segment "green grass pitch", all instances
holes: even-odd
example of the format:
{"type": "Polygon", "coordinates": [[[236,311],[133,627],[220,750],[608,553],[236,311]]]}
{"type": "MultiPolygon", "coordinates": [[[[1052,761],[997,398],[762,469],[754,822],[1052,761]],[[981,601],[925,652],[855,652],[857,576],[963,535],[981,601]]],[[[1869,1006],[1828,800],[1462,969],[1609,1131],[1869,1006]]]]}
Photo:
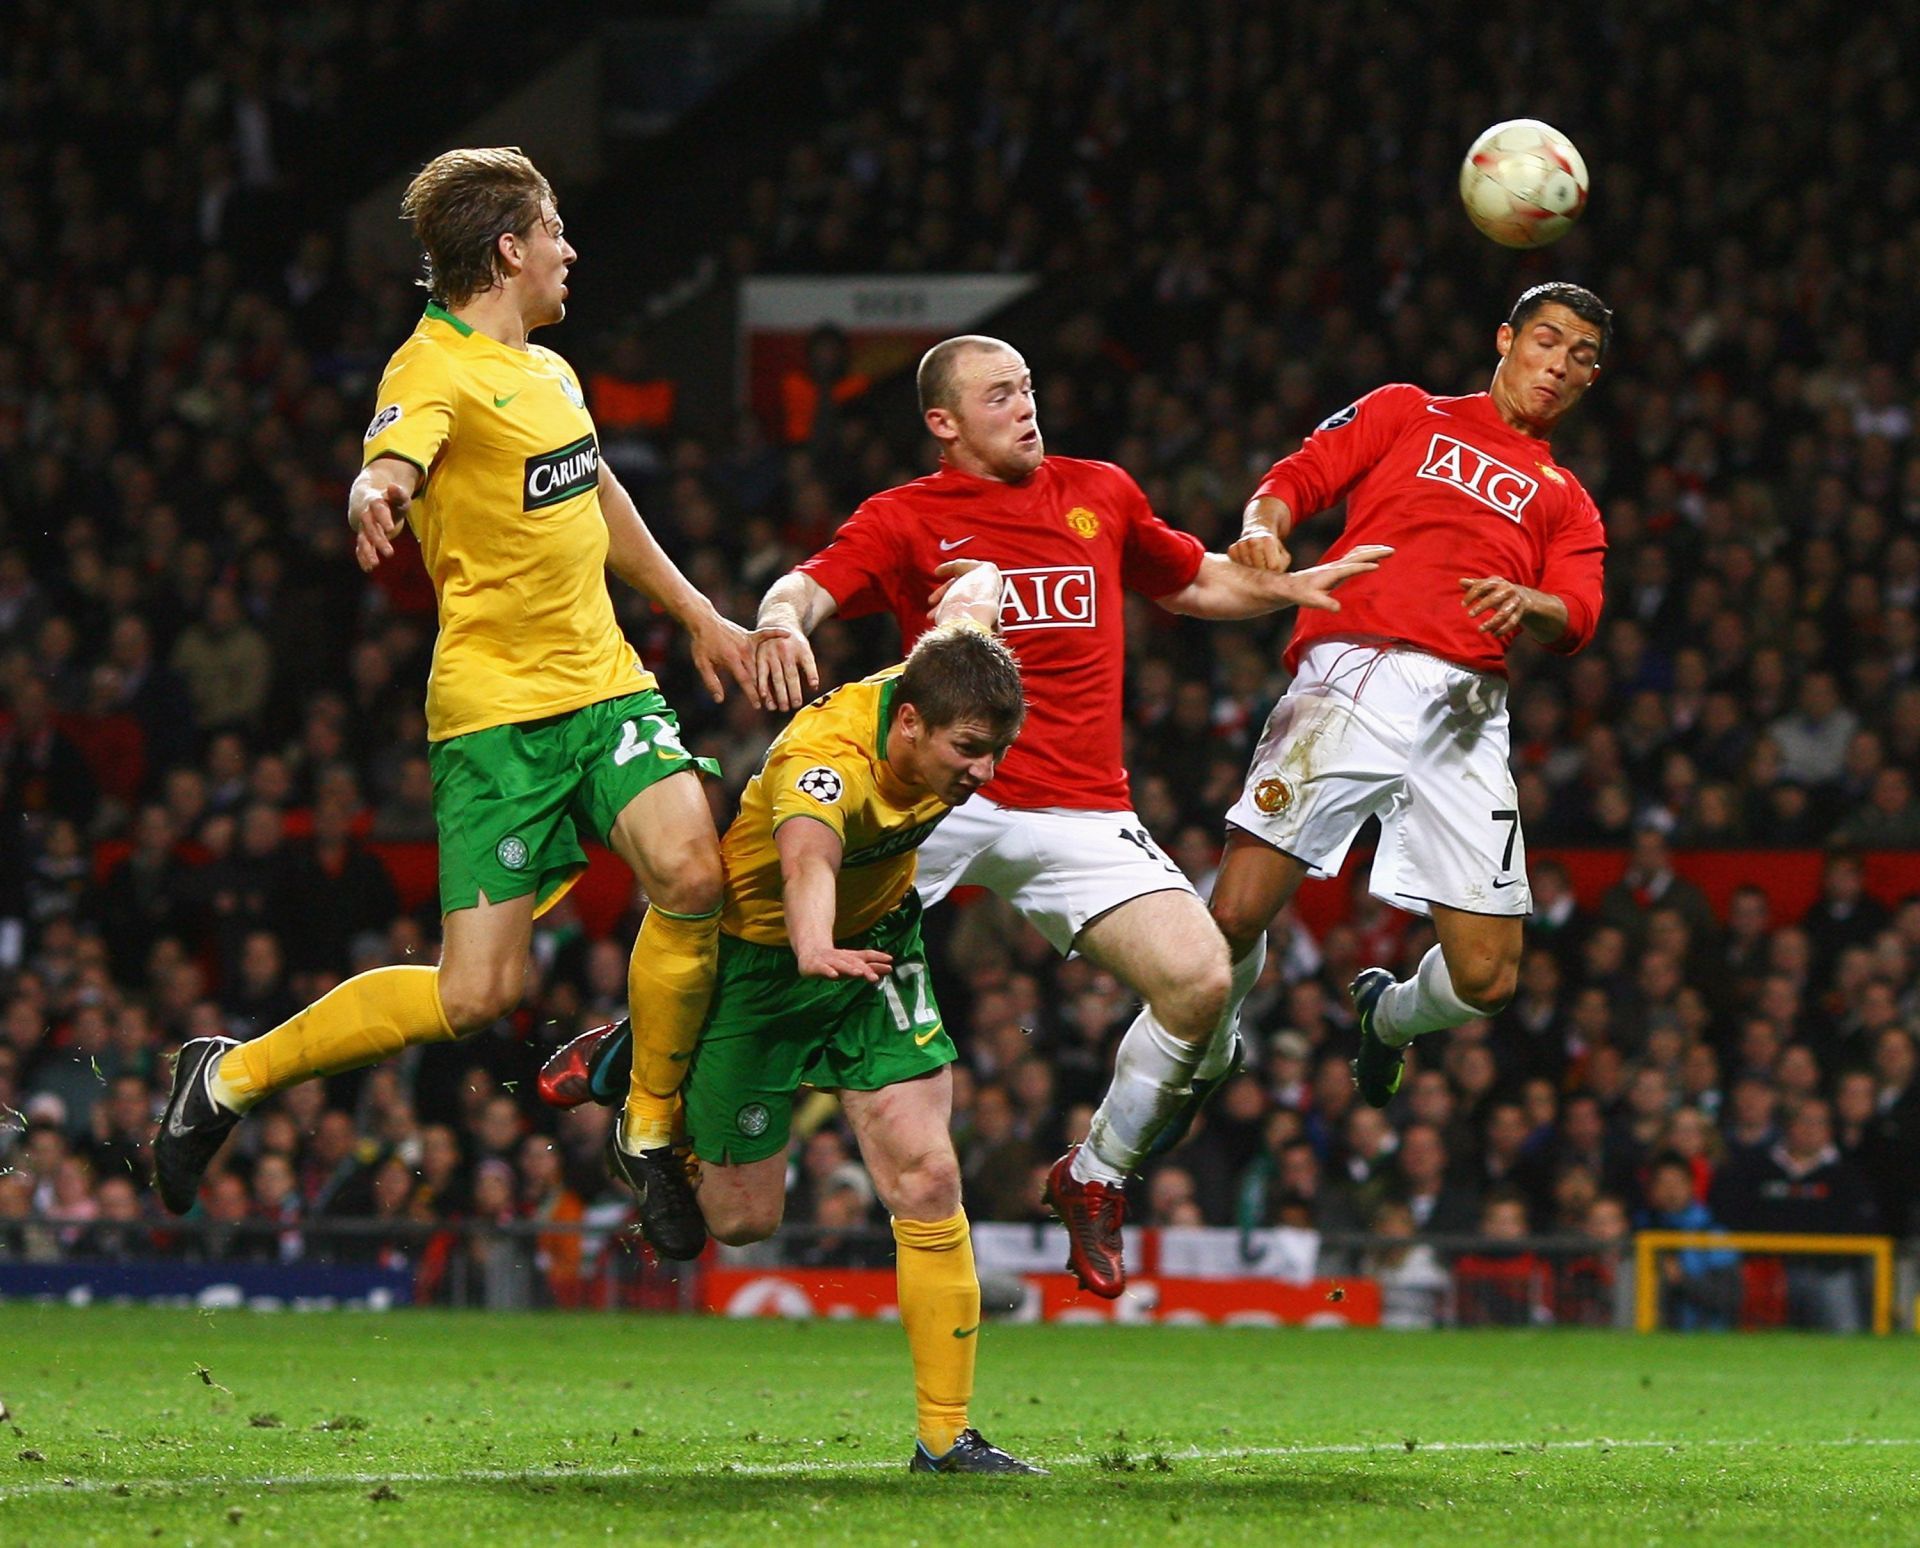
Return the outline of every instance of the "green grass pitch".
{"type": "Polygon", "coordinates": [[[991,1325],[983,1331],[976,1421],[990,1438],[1053,1468],[1044,1480],[909,1477],[912,1392],[897,1327],[575,1315],[214,1313],[0,1306],[0,1548],[87,1543],[517,1543],[978,1545],[1321,1544],[1913,1543],[1920,1538],[1920,1367],[1908,1342],[1778,1336],[1649,1338],[1573,1332],[1414,1334],[991,1325]]]}

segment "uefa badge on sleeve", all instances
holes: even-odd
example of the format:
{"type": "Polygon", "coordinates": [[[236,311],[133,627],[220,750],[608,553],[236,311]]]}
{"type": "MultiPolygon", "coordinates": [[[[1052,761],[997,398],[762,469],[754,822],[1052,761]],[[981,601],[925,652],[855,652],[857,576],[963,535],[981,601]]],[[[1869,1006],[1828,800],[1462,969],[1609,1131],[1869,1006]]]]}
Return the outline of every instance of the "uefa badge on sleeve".
{"type": "Polygon", "coordinates": [[[825,806],[837,804],[842,797],[844,786],[841,776],[834,770],[825,766],[815,766],[805,771],[796,782],[796,789],[825,806]]]}

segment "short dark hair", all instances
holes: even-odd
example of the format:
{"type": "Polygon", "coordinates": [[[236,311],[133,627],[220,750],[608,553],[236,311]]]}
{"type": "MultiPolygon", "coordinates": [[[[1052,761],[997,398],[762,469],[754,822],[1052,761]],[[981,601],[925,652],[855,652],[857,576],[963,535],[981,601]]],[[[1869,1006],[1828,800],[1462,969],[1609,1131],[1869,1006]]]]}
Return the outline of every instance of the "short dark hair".
{"type": "Polygon", "coordinates": [[[916,385],[921,415],[933,408],[952,409],[955,405],[954,379],[959,361],[965,354],[975,351],[997,350],[1008,351],[1011,347],[1001,340],[982,335],[959,335],[932,346],[923,356],[916,371],[916,385]]]}
{"type": "Polygon", "coordinates": [[[402,199],[401,212],[424,250],[425,276],[420,282],[435,302],[446,308],[457,307],[503,280],[497,239],[503,234],[527,235],[542,218],[541,202],[554,200],[549,182],[517,147],[449,150],[431,161],[413,178],[402,199]]]}
{"type": "Polygon", "coordinates": [[[1026,710],[1017,658],[999,639],[968,623],[954,622],[931,629],[919,639],[909,654],[895,693],[896,704],[913,704],[928,727],[938,729],[966,719],[980,719],[996,737],[1010,743],[1020,730],[1026,710]]]}
{"type": "Polygon", "coordinates": [[[1582,286],[1568,282],[1557,281],[1539,284],[1526,289],[1516,300],[1507,320],[1509,326],[1517,331],[1545,306],[1557,304],[1565,307],[1577,317],[1597,327],[1601,334],[1598,358],[1604,359],[1612,335],[1613,313],[1596,294],[1582,286]]]}

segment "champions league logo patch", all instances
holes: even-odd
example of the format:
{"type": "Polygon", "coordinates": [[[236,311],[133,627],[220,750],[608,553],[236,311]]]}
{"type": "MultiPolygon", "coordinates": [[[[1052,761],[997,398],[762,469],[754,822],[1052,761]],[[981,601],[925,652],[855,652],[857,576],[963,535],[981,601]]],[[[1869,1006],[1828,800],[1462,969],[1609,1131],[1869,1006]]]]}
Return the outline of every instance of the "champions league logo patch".
{"type": "Polygon", "coordinates": [[[1353,421],[1357,414],[1358,405],[1357,402],[1329,416],[1316,427],[1317,431],[1328,431],[1339,428],[1353,421]]]}
{"type": "Polygon", "coordinates": [[[796,782],[796,789],[824,805],[838,804],[842,796],[844,787],[840,774],[825,766],[815,766],[805,771],[796,782]]]}
{"type": "Polygon", "coordinates": [[[369,443],[403,417],[403,407],[398,403],[381,409],[370,423],[365,433],[364,440],[369,443]]]}
{"type": "Polygon", "coordinates": [[[500,841],[496,848],[496,857],[502,866],[511,871],[519,871],[528,864],[530,853],[527,844],[519,836],[508,836],[500,841]]]}
{"type": "Polygon", "coordinates": [[[1292,804],[1293,791],[1286,781],[1277,777],[1266,777],[1257,782],[1252,793],[1253,804],[1260,813],[1271,816],[1278,814],[1292,804]]]}

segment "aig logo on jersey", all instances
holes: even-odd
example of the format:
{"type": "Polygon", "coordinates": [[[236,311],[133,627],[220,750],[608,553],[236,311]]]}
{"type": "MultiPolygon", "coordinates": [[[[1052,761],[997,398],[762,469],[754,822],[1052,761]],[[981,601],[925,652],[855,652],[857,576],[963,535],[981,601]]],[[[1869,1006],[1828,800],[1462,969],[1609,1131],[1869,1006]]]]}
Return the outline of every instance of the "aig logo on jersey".
{"type": "Polygon", "coordinates": [[[561,448],[527,459],[525,465],[523,510],[529,512],[551,506],[597,486],[600,454],[592,436],[588,436],[561,448]]]}
{"type": "Polygon", "coordinates": [[[1536,480],[1473,447],[1446,435],[1434,434],[1418,476],[1453,485],[1481,503],[1518,524],[1523,518],[1525,509],[1539,487],[1536,480]]]}
{"type": "Polygon", "coordinates": [[[1091,628],[1097,626],[1094,570],[1089,566],[1062,566],[1002,570],[1004,583],[1001,611],[1001,628],[1004,633],[1048,627],[1091,628]]]}

